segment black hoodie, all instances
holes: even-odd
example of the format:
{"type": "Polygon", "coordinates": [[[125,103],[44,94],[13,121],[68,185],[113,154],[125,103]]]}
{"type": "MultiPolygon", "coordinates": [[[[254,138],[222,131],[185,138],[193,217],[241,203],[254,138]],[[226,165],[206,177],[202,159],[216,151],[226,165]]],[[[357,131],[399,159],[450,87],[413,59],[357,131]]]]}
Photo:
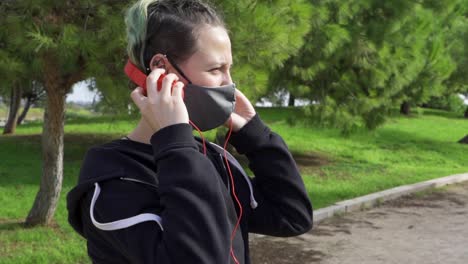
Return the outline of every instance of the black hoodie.
{"type": "Polygon", "coordinates": [[[296,165],[282,138],[271,131],[257,115],[240,130],[232,135],[230,142],[240,154],[245,154],[249,161],[249,166],[256,177],[250,179],[231,155],[225,163],[222,147],[207,142],[207,156],[203,154],[202,144],[193,137],[191,125],[179,124],[161,129],[152,136],[150,145],[122,139],[92,148],[87,153],[81,169],[78,185],[68,193],[67,202],[70,224],[81,235],[87,239],[88,254],[94,263],[210,263],[214,264],[235,263],[234,256],[239,263],[250,263],[248,241],[248,232],[277,236],[295,236],[306,232],[312,228],[312,207],[296,165]],[[232,193],[232,186],[242,206],[242,217],[236,233],[231,239],[240,211],[235,197],[232,193]],[[234,186],[228,172],[229,168],[232,172],[234,186]]]}

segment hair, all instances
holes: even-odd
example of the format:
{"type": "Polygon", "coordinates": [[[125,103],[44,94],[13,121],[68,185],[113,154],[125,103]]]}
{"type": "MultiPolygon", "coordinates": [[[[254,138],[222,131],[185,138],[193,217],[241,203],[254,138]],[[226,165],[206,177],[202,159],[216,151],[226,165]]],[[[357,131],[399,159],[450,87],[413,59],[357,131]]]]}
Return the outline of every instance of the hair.
{"type": "Polygon", "coordinates": [[[199,34],[200,29],[207,25],[226,27],[222,18],[210,5],[200,0],[139,0],[128,9],[126,14],[125,21],[127,28],[127,51],[129,59],[144,72],[148,70],[150,61],[155,54],[159,53],[164,54],[171,58],[176,63],[181,63],[187,59],[196,52],[198,48],[196,44],[199,34]]]}

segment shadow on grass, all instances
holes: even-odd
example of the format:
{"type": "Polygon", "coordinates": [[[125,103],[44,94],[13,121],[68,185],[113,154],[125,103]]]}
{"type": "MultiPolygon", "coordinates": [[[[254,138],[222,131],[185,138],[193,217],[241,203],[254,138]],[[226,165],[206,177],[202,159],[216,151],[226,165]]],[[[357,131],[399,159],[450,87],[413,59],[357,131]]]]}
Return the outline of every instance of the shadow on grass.
{"type": "Polygon", "coordinates": [[[448,112],[446,111],[439,110],[426,108],[422,108],[423,113],[425,116],[429,115],[447,118],[448,119],[467,120],[468,120],[468,119],[464,118],[463,113],[448,112]]]}
{"type": "Polygon", "coordinates": [[[16,219],[0,219],[0,231],[12,231],[16,230],[21,229],[21,230],[27,228],[27,226],[25,224],[24,220],[16,219]]]}
{"type": "Polygon", "coordinates": [[[53,231],[55,235],[61,236],[64,239],[66,239],[66,234],[55,220],[52,220],[50,224],[48,225],[27,225],[24,219],[0,219],[0,232],[4,231],[8,231],[13,232],[17,230],[34,230],[41,229],[53,231]]]}
{"type": "Polygon", "coordinates": [[[436,151],[440,152],[442,150],[443,152],[453,150],[453,148],[461,149],[465,146],[456,142],[460,139],[456,138],[451,142],[449,141],[444,141],[435,139],[428,136],[426,137],[422,135],[390,128],[386,128],[379,131],[379,137],[374,139],[376,147],[388,149],[389,147],[396,150],[399,149],[403,149],[409,146],[420,149],[423,151],[436,151]]]}

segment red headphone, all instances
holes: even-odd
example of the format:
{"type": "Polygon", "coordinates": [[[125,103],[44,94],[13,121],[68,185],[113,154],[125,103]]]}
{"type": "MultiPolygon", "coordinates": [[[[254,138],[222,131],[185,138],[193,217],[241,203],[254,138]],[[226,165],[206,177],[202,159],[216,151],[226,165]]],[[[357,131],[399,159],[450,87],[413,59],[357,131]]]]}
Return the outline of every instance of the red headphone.
{"type": "MultiPolygon", "coordinates": [[[[129,60],[128,60],[125,66],[124,71],[129,78],[136,84],[140,87],[143,88],[143,95],[147,96],[147,90],[146,83],[147,75],[146,75],[139,69],[129,60]]],[[[166,75],[165,73],[161,74],[157,82],[157,90],[160,91],[162,87],[162,81],[166,75]]],[[[175,81],[174,80],[173,85],[177,82],[175,81]]],[[[182,97],[184,97],[184,93],[182,93],[182,97]]]]}

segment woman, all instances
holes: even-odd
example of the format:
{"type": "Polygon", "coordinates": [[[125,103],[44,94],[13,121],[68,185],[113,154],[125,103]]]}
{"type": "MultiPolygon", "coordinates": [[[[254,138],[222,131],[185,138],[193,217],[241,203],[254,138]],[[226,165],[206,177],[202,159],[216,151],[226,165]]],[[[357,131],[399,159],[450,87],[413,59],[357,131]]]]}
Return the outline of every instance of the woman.
{"type": "Polygon", "coordinates": [[[134,130],[126,137],[89,149],[82,166],[78,184],[68,195],[69,222],[77,232],[87,239],[88,254],[94,263],[249,263],[248,232],[277,236],[295,236],[308,231],[312,225],[312,208],[296,165],[283,140],[263,123],[249,101],[233,84],[230,74],[232,63],[230,40],[225,26],[220,18],[210,6],[198,0],[140,0],[127,11],[128,55],[127,73],[133,80],[144,77],[145,81],[130,94],[143,117],[134,130]],[[240,154],[246,154],[255,177],[249,178],[234,158],[221,147],[192,136],[193,128],[204,131],[223,124],[231,128],[227,138],[240,154]]]}

